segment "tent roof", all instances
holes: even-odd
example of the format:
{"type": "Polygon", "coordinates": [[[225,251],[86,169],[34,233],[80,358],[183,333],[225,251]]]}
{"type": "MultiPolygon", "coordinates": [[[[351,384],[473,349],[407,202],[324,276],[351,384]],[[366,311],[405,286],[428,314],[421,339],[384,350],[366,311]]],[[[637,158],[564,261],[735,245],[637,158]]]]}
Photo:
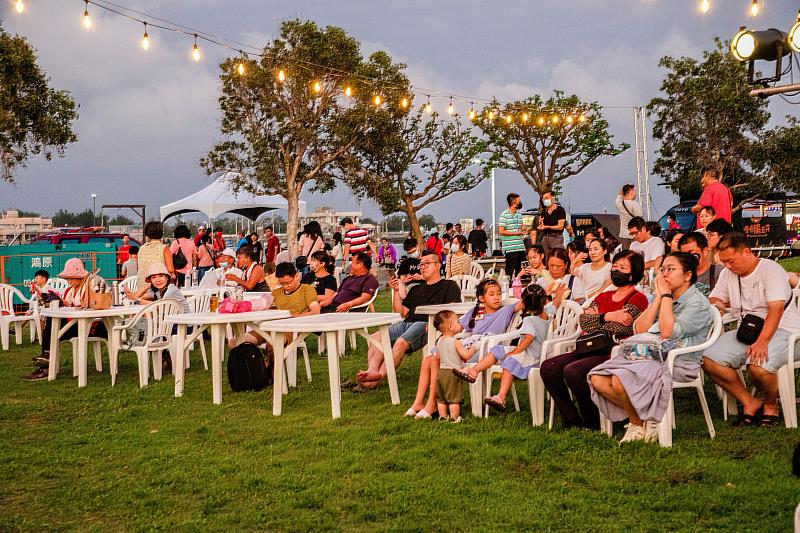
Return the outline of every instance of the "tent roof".
{"type": "MultiPolygon", "coordinates": [[[[236,173],[228,173],[220,176],[209,185],[197,192],[175,202],[160,207],[161,220],[186,213],[197,212],[203,213],[210,219],[214,219],[226,213],[233,213],[254,220],[267,211],[278,209],[287,209],[288,205],[286,200],[278,195],[271,196],[267,195],[258,196],[243,190],[235,192],[230,182],[231,178],[235,177],[236,173]]],[[[299,205],[300,216],[306,216],[306,202],[300,200],[299,205]]]]}

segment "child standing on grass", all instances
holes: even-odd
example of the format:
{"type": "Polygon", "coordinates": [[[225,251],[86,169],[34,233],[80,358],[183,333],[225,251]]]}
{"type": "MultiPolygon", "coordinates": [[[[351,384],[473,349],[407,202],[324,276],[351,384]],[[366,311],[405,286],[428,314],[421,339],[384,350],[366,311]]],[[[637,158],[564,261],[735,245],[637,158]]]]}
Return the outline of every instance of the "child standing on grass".
{"type": "Polygon", "coordinates": [[[441,335],[436,344],[436,349],[440,362],[440,369],[445,371],[438,373],[436,380],[436,394],[438,410],[440,420],[449,420],[455,423],[461,423],[460,407],[463,403],[463,382],[454,375],[450,370],[462,368],[465,362],[471,358],[477,350],[475,344],[467,348],[454,336],[463,330],[456,314],[448,309],[437,313],[434,317],[433,325],[441,335]]]}

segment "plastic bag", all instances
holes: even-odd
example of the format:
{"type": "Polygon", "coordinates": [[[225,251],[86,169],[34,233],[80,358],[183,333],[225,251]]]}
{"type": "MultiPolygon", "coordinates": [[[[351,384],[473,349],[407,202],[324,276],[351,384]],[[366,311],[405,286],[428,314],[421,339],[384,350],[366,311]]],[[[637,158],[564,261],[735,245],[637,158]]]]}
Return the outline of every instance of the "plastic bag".
{"type": "Polygon", "coordinates": [[[273,299],[272,294],[263,294],[257,298],[249,300],[252,304],[252,311],[262,311],[270,309],[272,305],[273,299]]]}
{"type": "Polygon", "coordinates": [[[681,347],[681,342],[676,339],[669,339],[663,340],[659,335],[652,333],[642,333],[631,336],[620,343],[620,348],[621,355],[627,359],[632,360],[644,360],[649,359],[660,362],[666,361],[669,351],[681,347]]]}
{"type": "Polygon", "coordinates": [[[249,312],[253,310],[252,302],[243,300],[241,301],[233,301],[226,297],[220,304],[217,313],[227,314],[242,313],[249,312]]]}

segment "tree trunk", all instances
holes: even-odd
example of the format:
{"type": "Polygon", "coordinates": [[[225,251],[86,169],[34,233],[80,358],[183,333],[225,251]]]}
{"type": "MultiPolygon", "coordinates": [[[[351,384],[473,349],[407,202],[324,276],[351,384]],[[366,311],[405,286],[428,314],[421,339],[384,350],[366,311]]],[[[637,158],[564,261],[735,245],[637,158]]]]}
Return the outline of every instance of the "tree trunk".
{"type": "Polygon", "coordinates": [[[286,194],[288,216],[287,217],[287,226],[285,239],[287,244],[287,248],[291,259],[294,260],[296,255],[296,238],[298,230],[299,220],[299,191],[292,187],[287,187],[286,194]]]}
{"type": "Polygon", "coordinates": [[[413,238],[417,241],[418,248],[421,252],[424,246],[424,240],[420,228],[419,221],[416,214],[416,210],[412,202],[406,200],[401,208],[401,209],[407,216],[413,238]]]}

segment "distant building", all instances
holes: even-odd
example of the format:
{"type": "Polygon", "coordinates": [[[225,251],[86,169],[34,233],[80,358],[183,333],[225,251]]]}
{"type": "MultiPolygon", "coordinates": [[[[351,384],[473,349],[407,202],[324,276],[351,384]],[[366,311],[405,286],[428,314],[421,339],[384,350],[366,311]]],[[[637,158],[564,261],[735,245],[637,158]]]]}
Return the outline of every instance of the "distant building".
{"type": "Polygon", "coordinates": [[[9,244],[13,241],[16,243],[26,243],[36,236],[40,233],[52,230],[53,226],[52,219],[39,217],[19,217],[19,211],[15,210],[9,210],[0,217],[0,243],[9,244]]]}
{"type": "Polygon", "coordinates": [[[311,213],[304,217],[299,218],[302,226],[313,220],[318,222],[322,229],[324,235],[330,236],[335,232],[339,230],[341,220],[346,217],[352,218],[355,225],[359,226],[362,212],[358,211],[335,211],[330,207],[318,207],[311,213]]]}

